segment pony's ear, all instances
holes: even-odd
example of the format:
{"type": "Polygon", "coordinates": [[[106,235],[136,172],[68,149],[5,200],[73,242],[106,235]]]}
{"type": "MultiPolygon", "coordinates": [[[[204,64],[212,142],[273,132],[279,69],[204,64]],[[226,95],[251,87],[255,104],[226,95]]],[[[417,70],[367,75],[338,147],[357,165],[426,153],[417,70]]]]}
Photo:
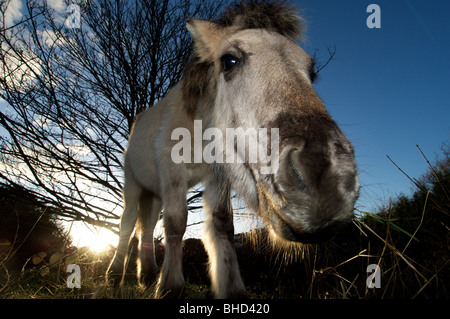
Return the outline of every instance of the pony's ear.
{"type": "Polygon", "coordinates": [[[209,21],[191,18],[186,21],[186,26],[192,37],[193,38],[196,51],[197,54],[200,59],[200,62],[211,61],[220,45],[220,44],[227,36],[230,31],[228,27],[222,27],[213,22],[209,21]]]}

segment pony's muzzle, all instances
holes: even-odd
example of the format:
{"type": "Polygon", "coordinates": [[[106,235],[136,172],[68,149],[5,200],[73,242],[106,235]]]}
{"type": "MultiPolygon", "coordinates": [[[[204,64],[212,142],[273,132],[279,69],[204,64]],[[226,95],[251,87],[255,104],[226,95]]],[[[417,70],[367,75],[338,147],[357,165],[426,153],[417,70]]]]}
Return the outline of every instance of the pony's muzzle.
{"type": "Polygon", "coordinates": [[[352,191],[357,187],[356,172],[351,169],[352,165],[347,165],[347,159],[351,164],[354,159],[352,153],[345,154],[345,160],[330,158],[334,151],[322,146],[304,144],[299,147],[289,147],[282,151],[281,167],[276,178],[277,185],[284,202],[284,206],[274,214],[276,218],[272,218],[272,227],[277,235],[288,241],[307,243],[319,243],[331,239],[337,232],[351,221],[353,214],[353,209],[356,198],[352,191]],[[339,162],[340,166],[336,167],[332,162],[339,162]]]}
{"type": "Polygon", "coordinates": [[[315,244],[325,242],[329,240],[341,229],[345,227],[349,223],[340,221],[330,222],[324,227],[313,230],[307,231],[299,231],[287,223],[282,223],[282,224],[278,231],[280,236],[289,241],[305,243],[306,244],[315,244]]]}

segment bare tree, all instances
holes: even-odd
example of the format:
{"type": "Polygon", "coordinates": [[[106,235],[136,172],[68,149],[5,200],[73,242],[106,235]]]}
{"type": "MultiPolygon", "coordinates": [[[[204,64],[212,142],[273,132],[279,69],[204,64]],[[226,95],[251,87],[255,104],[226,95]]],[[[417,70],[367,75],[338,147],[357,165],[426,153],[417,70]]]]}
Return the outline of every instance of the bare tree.
{"type": "MultiPolygon", "coordinates": [[[[122,209],[122,156],[135,115],[158,101],[182,77],[183,65],[188,56],[191,40],[185,28],[185,20],[191,16],[212,18],[222,6],[222,2],[178,0],[104,0],[82,1],[70,6],[68,2],[63,8],[54,8],[41,1],[27,0],[24,6],[26,11],[20,21],[13,25],[8,25],[7,12],[9,1],[0,2],[0,96],[4,101],[0,103],[0,149],[0,183],[23,186],[51,206],[59,209],[61,219],[79,220],[113,229],[122,209]]],[[[192,193],[192,201],[198,200],[199,194],[192,193]]]]}

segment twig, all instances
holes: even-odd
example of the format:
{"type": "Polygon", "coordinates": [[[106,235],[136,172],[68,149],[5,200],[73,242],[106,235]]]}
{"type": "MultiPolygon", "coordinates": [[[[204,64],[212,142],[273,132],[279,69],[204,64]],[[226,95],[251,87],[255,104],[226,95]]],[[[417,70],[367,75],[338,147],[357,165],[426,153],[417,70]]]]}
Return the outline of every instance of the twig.
{"type": "Polygon", "coordinates": [[[354,285],[356,281],[359,276],[359,273],[358,273],[353,280],[348,288],[344,293],[344,297],[345,299],[348,294],[350,290],[354,285]]]}
{"type": "MultiPolygon", "coordinates": [[[[64,244],[62,248],[64,254],[65,247],[66,248],[69,236],[73,226],[74,220],[73,220],[70,225],[70,227],[67,233],[67,237],[66,235],[65,238],[64,244]]],[[[64,258],[61,258],[59,262],[58,270],[56,280],[58,280],[59,279],[61,266],[62,260],[64,258]]]]}
{"type": "Polygon", "coordinates": [[[417,292],[412,298],[413,299],[415,299],[426,287],[437,275],[448,263],[449,261],[448,259],[445,264],[428,280],[417,292]]]}
{"type": "Polygon", "coordinates": [[[416,146],[423,157],[426,161],[428,165],[433,173],[436,179],[439,183],[441,186],[443,190],[447,200],[450,201],[449,194],[448,196],[448,191],[444,185],[440,180],[436,171],[427,158],[420,148],[419,145],[416,145],[416,146]]]}
{"type": "Polygon", "coordinates": [[[314,282],[316,275],[315,267],[317,259],[317,244],[315,247],[313,268],[311,281],[309,291],[310,289],[310,296],[308,296],[312,299],[313,288],[314,282]]]}
{"type": "Polygon", "coordinates": [[[406,176],[414,185],[420,189],[425,192],[427,190],[415,180],[413,179],[397,165],[389,156],[390,155],[386,155],[386,156],[396,168],[406,176]]]}
{"type": "Polygon", "coordinates": [[[404,253],[417,233],[423,222],[428,199],[430,192],[430,190],[428,190],[426,196],[425,201],[421,218],[420,222],[418,226],[410,239],[403,250],[402,253],[404,253]]]}
{"type": "Polygon", "coordinates": [[[0,289],[0,293],[4,291],[7,287],[9,283],[11,276],[8,271],[7,267],[3,263],[1,264],[0,265],[1,266],[4,268],[5,272],[6,281],[4,285],[0,289]]]}
{"type": "Polygon", "coordinates": [[[404,255],[393,246],[388,243],[382,238],[374,231],[369,227],[363,223],[361,224],[366,228],[374,235],[380,240],[383,242],[385,242],[385,245],[401,258],[401,259],[405,261],[405,263],[419,275],[424,281],[429,283],[428,279],[417,270],[411,263],[411,262],[406,259],[404,255]]]}
{"type": "Polygon", "coordinates": [[[336,45],[334,45],[332,50],[330,47],[327,47],[327,50],[329,55],[328,60],[323,63],[318,64],[318,59],[317,54],[318,50],[316,48],[315,52],[314,50],[313,61],[317,61],[317,63],[315,69],[315,73],[317,74],[328,65],[333,58],[336,53],[336,45]]]}
{"type": "Polygon", "coordinates": [[[333,267],[335,268],[335,269],[348,262],[359,257],[373,257],[375,256],[366,255],[362,255],[368,250],[366,249],[363,250],[356,255],[339,264],[333,267]]]}
{"type": "Polygon", "coordinates": [[[11,255],[7,257],[7,259],[3,262],[5,263],[20,249],[23,244],[28,238],[33,231],[36,226],[39,222],[42,217],[46,211],[48,207],[45,207],[44,209],[34,224],[31,228],[30,230],[25,237],[11,255]]]}

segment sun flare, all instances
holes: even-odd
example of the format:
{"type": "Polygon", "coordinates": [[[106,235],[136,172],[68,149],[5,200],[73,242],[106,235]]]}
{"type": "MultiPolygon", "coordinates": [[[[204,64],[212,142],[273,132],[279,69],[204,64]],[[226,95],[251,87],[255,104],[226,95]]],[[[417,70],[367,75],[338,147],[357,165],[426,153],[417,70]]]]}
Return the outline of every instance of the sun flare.
{"type": "Polygon", "coordinates": [[[83,223],[80,225],[74,225],[71,231],[73,242],[77,247],[89,247],[92,251],[97,252],[102,252],[110,246],[116,247],[118,240],[118,236],[112,232],[106,229],[102,228],[98,228],[94,229],[86,227],[83,223]]]}
{"type": "Polygon", "coordinates": [[[99,234],[92,237],[94,237],[92,242],[87,246],[91,247],[89,248],[95,252],[101,252],[105,250],[110,245],[112,245],[111,240],[105,235],[99,234]]]}

